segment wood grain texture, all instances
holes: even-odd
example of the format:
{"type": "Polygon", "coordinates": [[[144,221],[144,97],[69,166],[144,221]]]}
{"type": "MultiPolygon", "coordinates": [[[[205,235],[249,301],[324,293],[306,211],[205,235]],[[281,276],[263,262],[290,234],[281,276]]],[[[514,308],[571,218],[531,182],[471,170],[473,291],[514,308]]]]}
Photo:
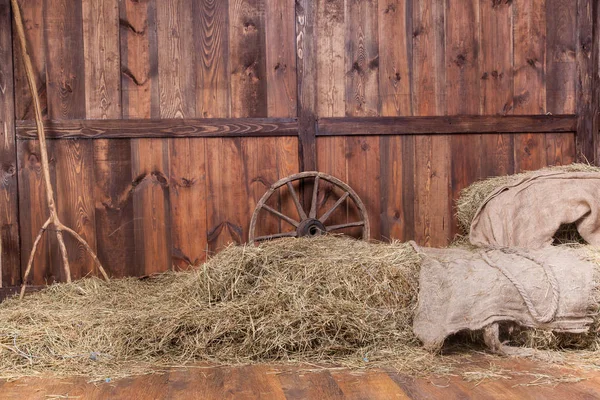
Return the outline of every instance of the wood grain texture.
{"type": "MultiPolygon", "coordinates": [[[[428,246],[443,246],[449,242],[451,235],[450,229],[452,217],[452,211],[450,185],[450,136],[435,136],[415,136],[415,238],[420,244],[428,246]]],[[[412,65],[413,77],[413,113],[417,116],[440,116],[446,114],[446,104],[445,31],[446,11],[444,2],[430,2],[426,0],[415,0],[413,4],[413,61],[412,65]]]]}
{"type": "MultiPolygon", "coordinates": [[[[547,21],[546,28],[546,106],[547,112],[557,114],[572,113],[576,112],[576,98],[577,66],[576,62],[577,32],[573,27],[577,25],[577,10],[570,1],[558,0],[546,0],[546,17],[547,21]]],[[[546,139],[547,165],[560,165],[569,164],[574,161],[575,148],[575,141],[573,135],[547,134],[546,139]]]]}
{"type": "Polygon", "coordinates": [[[593,162],[600,162],[596,155],[600,154],[598,135],[599,124],[598,119],[599,106],[598,77],[599,42],[598,23],[600,23],[600,8],[597,3],[591,0],[577,0],[576,4],[577,12],[577,38],[576,55],[577,74],[576,83],[577,113],[579,117],[577,133],[577,149],[578,157],[593,162]]]}
{"type": "Polygon", "coordinates": [[[297,93],[295,35],[295,10],[294,3],[290,1],[265,1],[265,17],[266,39],[265,43],[267,83],[267,116],[272,117],[297,117],[297,93]]]}
{"type": "MultiPolygon", "coordinates": [[[[104,139],[93,142],[94,163],[96,236],[98,252],[98,256],[104,267],[111,276],[120,277],[126,275],[128,265],[134,265],[135,250],[132,221],[133,217],[133,208],[130,196],[123,197],[131,181],[131,160],[130,141],[112,141],[104,139]]],[[[92,119],[112,119],[121,118],[121,79],[119,45],[119,2],[115,1],[82,0],[83,22],[83,42],[84,48],[86,99],[86,117],[92,119]]]]}
{"type": "MultiPolygon", "coordinates": [[[[350,117],[371,116],[379,116],[379,69],[378,6],[376,2],[364,1],[352,1],[346,3],[346,55],[345,60],[346,82],[346,96],[345,101],[346,115],[350,117]]],[[[371,137],[355,136],[346,138],[346,145],[345,154],[347,166],[347,182],[357,193],[369,211],[369,218],[374,238],[380,239],[381,215],[380,183],[381,169],[379,138],[371,137]]],[[[348,207],[348,222],[357,221],[359,217],[357,210],[348,207]]],[[[346,233],[353,233],[351,229],[346,233]]]]}
{"type": "MultiPolygon", "coordinates": [[[[480,50],[479,54],[480,86],[480,98],[479,102],[480,114],[485,115],[512,115],[513,81],[512,75],[513,55],[513,30],[512,24],[513,6],[511,2],[495,2],[483,1],[479,3],[480,22],[480,50]]],[[[481,160],[482,177],[511,174],[514,170],[514,135],[506,134],[486,135],[481,138],[482,151],[484,155],[481,160]]],[[[531,133],[531,126],[524,130],[531,133]]]]}
{"type": "MultiPolygon", "coordinates": [[[[185,268],[191,264],[196,265],[205,259],[206,243],[206,194],[205,139],[170,139],[168,143],[169,149],[169,197],[171,224],[171,263],[179,268],[185,268]]],[[[196,73],[194,52],[195,48],[194,40],[193,2],[188,0],[179,0],[158,6],[158,22],[160,107],[161,118],[172,118],[176,119],[191,118],[196,115],[196,73]]]]}
{"type": "MultiPolygon", "coordinates": [[[[379,54],[379,92],[380,107],[379,114],[384,117],[405,116],[412,115],[412,47],[412,2],[404,0],[388,1],[380,0],[378,4],[379,54]]],[[[415,139],[413,135],[401,137],[383,137],[379,138],[380,166],[381,238],[403,240],[414,239],[415,175],[415,139]]],[[[369,126],[369,133],[373,132],[369,126]]]]}
{"type": "Polygon", "coordinates": [[[221,138],[216,138],[206,141],[207,183],[208,202],[207,207],[207,238],[209,251],[213,253],[221,249],[229,243],[242,243],[245,237],[244,222],[249,219],[247,206],[248,202],[247,184],[248,180],[242,159],[243,152],[241,139],[221,138]]]}
{"type": "MultiPolygon", "coordinates": [[[[81,2],[72,3],[66,0],[48,0],[46,4],[45,23],[46,28],[45,35],[49,57],[46,61],[48,112],[48,116],[53,119],[86,118],[85,70],[82,10],[81,2]]],[[[55,160],[56,176],[55,184],[58,213],[62,222],[76,231],[86,240],[94,251],[96,247],[96,229],[94,200],[93,144],[89,141],[75,140],[66,142],[57,142],[49,146],[50,156],[55,160]]],[[[67,235],[65,241],[70,261],[71,272],[74,280],[84,276],[95,269],[93,260],[87,256],[85,248],[73,238],[67,235]]],[[[53,268],[60,268],[61,262],[57,251],[51,251],[53,268]]],[[[51,249],[57,249],[54,235],[50,235],[51,249]]]]}
{"type": "MultiPolygon", "coordinates": [[[[316,58],[316,73],[311,77],[317,80],[316,91],[316,114],[320,117],[345,117],[345,8],[343,0],[317,0],[316,39],[316,53],[312,56],[316,58]]],[[[306,79],[311,79],[310,74],[306,79]]]]}
{"type": "MultiPolygon", "coordinates": [[[[315,131],[316,127],[317,87],[316,79],[317,59],[317,36],[315,30],[317,18],[317,6],[313,0],[299,0],[295,3],[297,74],[297,86],[299,129],[299,146],[298,151],[301,171],[315,170],[317,164],[315,131]]],[[[343,7],[341,0],[335,0],[330,3],[336,7],[343,7]]]]}
{"type": "MultiPolygon", "coordinates": [[[[479,4],[478,0],[447,0],[446,67],[446,89],[447,111],[448,115],[471,115],[479,113],[480,76],[479,71],[479,48],[480,32],[472,27],[480,25],[479,4]]],[[[451,137],[451,167],[452,199],[456,200],[459,196],[461,190],[482,176],[481,163],[483,157],[481,139],[481,135],[465,135],[459,134],[451,137]]],[[[452,228],[453,235],[459,233],[458,226],[454,221],[452,228]]]]}
{"type": "MultiPolygon", "coordinates": [[[[25,35],[27,41],[28,49],[34,71],[43,117],[47,116],[46,75],[46,50],[44,28],[45,30],[45,22],[44,13],[46,8],[46,4],[45,0],[20,0],[19,3],[24,23],[25,35]]],[[[17,43],[17,35],[13,34],[14,61],[15,101],[15,114],[17,119],[34,119],[34,112],[31,94],[26,78],[20,46],[17,43]]]]}
{"type": "MultiPolygon", "coordinates": [[[[73,139],[77,138],[98,139],[188,138],[197,137],[236,137],[259,136],[297,136],[298,126],[296,119],[290,118],[184,118],[180,119],[143,119],[81,120],[76,119],[60,121],[56,120],[44,122],[48,139],[73,139]]],[[[35,139],[35,125],[33,121],[17,121],[17,139],[35,139]]]]}
{"type": "Polygon", "coordinates": [[[231,102],[231,88],[229,82],[229,65],[228,61],[229,47],[229,0],[204,0],[194,2],[194,15],[200,16],[195,25],[196,77],[197,84],[196,93],[196,116],[204,118],[213,118],[217,117],[226,118],[230,116],[231,102]]]}
{"type": "MultiPolygon", "coordinates": [[[[7,399],[42,399],[50,397],[77,397],[89,399],[184,399],[191,398],[214,399],[286,399],[291,400],[310,399],[442,399],[544,399],[555,400],[567,398],[595,399],[600,388],[600,378],[597,372],[564,370],[549,368],[543,363],[514,358],[503,361],[495,361],[504,374],[510,374],[511,379],[485,380],[468,383],[459,376],[427,376],[413,377],[400,372],[387,372],[380,370],[366,370],[358,371],[343,369],[334,370],[299,367],[286,367],[271,365],[254,365],[237,367],[200,365],[189,368],[171,369],[162,374],[153,374],[128,378],[107,383],[89,383],[85,377],[74,377],[62,379],[32,377],[0,383],[0,389],[7,399]],[[581,376],[584,380],[574,383],[543,384],[529,373],[539,371],[557,378],[572,375],[581,376]]],[[[457,366],[460,371],[467,371],[474,366],[470,363],[457,366]]],[[[485,359],[476,355],[474,364],[485,366],[485,359]]]]}
{"type": "MultiPolygon", "coordinates": [[[[545,64],[546,52],[546,0],[533,2],[519,2],[513,3],[514,13],[513,17],[514,31],[514,89],[513,108],[514,114],[546,114],[546,68],[545,64]]],[[[544,136],[525,134],[515,136],[515,172],[540,168],[546,165],[546,141],[544,136]]]]}
{"type": "Polygon", "coordinates": [[[15,114],[13,72],[13,61],[11,22],[12,18],[10,2],[6,0],[0,0],[0,239],[1,243],[0,250],[0,287],[20,284],[20,249],[17,190],[17,158],[15,132],[15,114]]]}
{"type": "Polygon", "coordinates": [[[527,132],[537,133],[552,132],[575,132],[577,125],[577,117],[573,115],[530,115],[526,116],[466,115],[455,115],[457,116],[377,117],[368,117],[320,118],[318,122],[318,129],[317,136],[383,135],[419,135],[423,134],[436,135],[461,134],[469,133],[474,134],[512,133],[527,132]]]}
{"type": "Polygon", "coordinates": [[[266,117],[267,111],[266,58],[264,53],[266,37],[265,26],[265,0],[230,0],[229,5],[229,30],[230,34],[229,51],[229,56],[231,79],[231,116],[235,118],[246,117],[266,117]]]}
{"type": "MultiPolygon", "coordinates": [[[[35,236],[47,218],[47,206],[41,169],[39,149],[37,142],[26,143],[17,142],[18,153],[19,209],[19,216],[21,243],[21,265],[26,266],[35,236]]],[[[43,114],[47,115],[46,86],[46,46],[43,34],[45,27],[45,20],[44,16],[45,4],[44,0],[25,1],[19,2],[25,25],[25,33],[32,62],[36,75],[36,80],[43,114]]],[[[14,48],[15,88],[15,112],[17,117],[28,118],[33,118],[33,106],[30,92],[25,73],[20,46],[12,44],[14,48]]],[[[31,280],[42,284],[57,278],[52,271],[53,267],[50,261],[50,251],[48,245],[48,239],[44,235],[38,247],[38,254],[33,264],[33,275],[31,280]]],[[[18,39],[14,34],[13,43],[18,39]]],[[[51,166],[54,172],[54,162],[51,166]]]]}
{"type": "MultiPolygon", "coordinates": [[[[135,241],[136,266],[131,268],[131,274],[142,275],[164,271],[171,268],[171,247],[169,193],[168,142],[164,139],[136,139],[131,141],[132,167],[132,181],[130,187],[133,204],[133,222],[135,241]]],[[[153,1],[141,2],[131,1],[121,2],[120,12],[121,62],[121,74],[123,118],[160,118],[160,100],[158,70],[157,3],[153,1]]]]}

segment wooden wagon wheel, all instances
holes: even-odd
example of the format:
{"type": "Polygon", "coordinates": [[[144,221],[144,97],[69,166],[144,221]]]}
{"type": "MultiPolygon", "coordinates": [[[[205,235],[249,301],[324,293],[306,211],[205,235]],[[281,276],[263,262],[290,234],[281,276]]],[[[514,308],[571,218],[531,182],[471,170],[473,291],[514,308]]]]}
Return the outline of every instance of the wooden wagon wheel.
{"type": "Polygon", "coordinates": [[[370,228],[366,208],[354,190],[344,182],[330,175],[315,171],[309,171],[292,175],[275,182],[259,201],[252,216],[249,231],[249,243],[285,237],[317,236],[326,232],[332,232],[351,227],[362,227],[362,239],[368,240],[370,233],[370,228]],[[295,228],[293,232],[276,233],[263,236],[255,236],[257,220],[262,210],[269,212],[295,228]],[[301,221],[299,221],[271,207],[266,204],[273,194],[284,186],[288,188],[301,221]],[[360,221],[332,225],[327,223],[333,212],[348,198],[352,199],[360,214],[360,221]],[[318,217],[318,197],[321,186],[319,181],[325,181],[342,190],[343,193],[333,206],[324,213],[318,217]],[[294,187],[293,181],[313,180],[312,198],[308,215],[299,201],[298,193],[294,187]]]}

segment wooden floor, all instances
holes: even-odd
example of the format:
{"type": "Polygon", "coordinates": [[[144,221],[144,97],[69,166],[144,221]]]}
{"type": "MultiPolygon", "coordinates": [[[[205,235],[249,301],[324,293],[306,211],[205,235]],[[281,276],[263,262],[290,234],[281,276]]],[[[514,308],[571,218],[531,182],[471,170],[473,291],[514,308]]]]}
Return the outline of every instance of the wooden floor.
{"type": "Polygon", "coordinates": [[[495,363],[497,374],[495,379],[481,379],[474,375],[472,381],[465,380],[470,368],[465,367],[455,375],[447,377],[414,378],[393,372],[377,371],[320,370],[261,365],[238,367],[199,367],[102,383],[88,383],[84,378],[62,379],[40,378],[26,378],[11,382],[0,382],[0,399],[207,399],[412,399],[600,399],[600,372],[560,370],[525,360],[505,360],[495,363]]]}

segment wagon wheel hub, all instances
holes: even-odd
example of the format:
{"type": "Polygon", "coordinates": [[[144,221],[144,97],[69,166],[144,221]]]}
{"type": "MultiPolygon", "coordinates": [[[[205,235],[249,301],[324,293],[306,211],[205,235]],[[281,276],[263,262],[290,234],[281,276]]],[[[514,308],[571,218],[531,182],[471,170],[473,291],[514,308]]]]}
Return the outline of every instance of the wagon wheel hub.
{"type": "Polygon", "coordinates": [[[362,238],[368,240],[370,232],[369,223],[366,208],[354,190],[345,183],[335,177],[316,171],[310,171],[289,176],[274,183],[258,202],[252,217],[249,230],[249,239],[250,243],[286,237],[313,237],[321,235],[327,232],[337,232],[349,228],[358,228],[362,230],[362,238]],[[265,213],[274,216],[279,219],[278,228],[271,228],[279,231],[260,236],[256,236],[256,227],[259,215],[265,213]],[[293,202],[295,213],[278,205],[269,206],[267,203],[270,198],[279,199],[285,198],[286,194],[293,202]],[[336,210],[344,216],[349,204],[353,204],[358,213],[351,218],[346,217],[341,221],[336,222],[335,214],[336,210]],[[306,192],[307,204],[303,205],[300,200],[301,187],[308,188],[309,193],[306,192]],[[333,188],[340,195],[334,204],[324,202],[328,197],[333,201],[335,196],[333,188]]]}
{"type": "Polygon", "coordinates": [[[302,237],[307,236],[311,237],[318,236],[326,232],[326,226],[317,219],[310,218],[302,221],[299,225],[296,231],[298,237],[302,237]]]}

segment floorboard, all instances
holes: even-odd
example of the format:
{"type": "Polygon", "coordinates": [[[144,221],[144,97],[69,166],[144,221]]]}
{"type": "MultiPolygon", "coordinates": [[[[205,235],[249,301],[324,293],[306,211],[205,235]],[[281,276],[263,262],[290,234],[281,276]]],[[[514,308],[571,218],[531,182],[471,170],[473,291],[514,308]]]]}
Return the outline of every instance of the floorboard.
{"type": "Polygon", "coordinates": [[[489,364],[484,357],[475,357],[474,362],[460,366],[454,375],[414,377],[400,373],[381,370],[354,371],[342,369],[321,369],[284,366],[257,365],[234,367],[224,367],[200,365],[191,368],[171,370],[164,373],[147,375],[100,383],[90,383],[84,378],[24,378],[9,382],[0,382],[0,399],[67,399],[71,398],[86,399],[282,399],[290,400],[303,399],[530,399],[600,399],[600,371],[574,370],[551,368],[544,364],[523,359],[494,359],[499,376],[494,379],[481,379],[465,380],[462,373],[489,364]],[[557,378],[565,381],[558,383],[557,378]]]}

